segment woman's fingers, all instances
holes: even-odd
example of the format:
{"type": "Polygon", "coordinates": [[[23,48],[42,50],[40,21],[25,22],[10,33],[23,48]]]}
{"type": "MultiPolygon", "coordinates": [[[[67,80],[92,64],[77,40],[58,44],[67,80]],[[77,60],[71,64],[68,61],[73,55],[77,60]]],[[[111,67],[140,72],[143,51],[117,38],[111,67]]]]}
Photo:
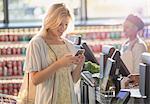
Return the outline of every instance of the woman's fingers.
{"type": "Polygon", "coordinates": [[[83,63],[85,59],[84,55],[81,55],[75,56],[71,54],[65,54],[62,58],[61,63],[65,64],[63,66],[69,65],[72,64],[78,64],[76,65],[80,64],[84,64],[83,63]]]}

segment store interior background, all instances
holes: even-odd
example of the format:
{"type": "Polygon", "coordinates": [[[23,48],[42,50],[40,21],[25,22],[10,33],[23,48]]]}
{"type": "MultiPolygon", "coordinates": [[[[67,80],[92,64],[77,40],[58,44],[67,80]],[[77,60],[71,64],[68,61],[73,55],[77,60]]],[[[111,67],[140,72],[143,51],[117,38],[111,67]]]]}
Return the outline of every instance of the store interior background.
{"type": "MultiPolygon", "coordinates": [[[[75,25],[74,30],[67,33],[67,37],[71,39],[70,36],[81,36],[82,41],[85,41],[92,50],[94,54],[98,61],[99,61],[101,51],[103,45],[108,44],[113,45],[115,48],[120,49],[121,45],[126,39],[125,35],[123,33],[123,29],[122,25],[126,17],[131,13],[135,14],[142,18],[145,23],[144,33],[140,35],[142,36],[148,47],[148,50],[150,53],[150,1],[148,0],[59,0],[62,2],[66,3],[71,9],[74,14],[74,20],[75,25]]],[[[43,17],[49,5],[55,1],[53,0],[0,0],[0,94],[5,94],[10,95],[17,96],[20,88],[23,74],[23,66],[26,52],[26,48],[30,40],[40,29],[43,17]]],[[[76,40],[71,40],[74,41],[76,40]]]]}

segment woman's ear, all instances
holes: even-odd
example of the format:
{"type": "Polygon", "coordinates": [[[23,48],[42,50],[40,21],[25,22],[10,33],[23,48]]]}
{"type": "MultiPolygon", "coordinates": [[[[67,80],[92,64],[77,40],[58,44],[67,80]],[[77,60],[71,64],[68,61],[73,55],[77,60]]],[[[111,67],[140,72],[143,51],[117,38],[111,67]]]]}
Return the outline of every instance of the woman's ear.
{"type": "Polygon", "coordinates": [[[137,32],[137,33],[140,37],[143,36],[144,32],[144,29],[142,29],[137,32]]]}

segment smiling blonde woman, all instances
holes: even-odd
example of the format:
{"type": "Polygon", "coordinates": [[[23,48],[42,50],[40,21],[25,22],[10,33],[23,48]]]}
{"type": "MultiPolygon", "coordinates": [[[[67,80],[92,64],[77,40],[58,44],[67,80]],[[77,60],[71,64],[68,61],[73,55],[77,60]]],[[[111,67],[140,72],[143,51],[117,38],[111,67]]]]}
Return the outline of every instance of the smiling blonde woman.
{"type": "Polygon", "coordinates": [[[40,32],[30,41],[27,51],[24,69],[28,73],[30,73],[32,80],[33,84],[36,85],[36,89],[35,104],[78,104],[77,97],[76,99],[74,88],[74,84],[78,81],[80,77],[80,73],[85,59],[84,55],[74,56],[76,50],[73,44],[66,39],[61,37],[67,29],[69,24],[72,19],[71,14],[67,7],[63,3],[59,3],[57,4],[53,4],[48,10],[43,21],[43,24],[40,32]]]}

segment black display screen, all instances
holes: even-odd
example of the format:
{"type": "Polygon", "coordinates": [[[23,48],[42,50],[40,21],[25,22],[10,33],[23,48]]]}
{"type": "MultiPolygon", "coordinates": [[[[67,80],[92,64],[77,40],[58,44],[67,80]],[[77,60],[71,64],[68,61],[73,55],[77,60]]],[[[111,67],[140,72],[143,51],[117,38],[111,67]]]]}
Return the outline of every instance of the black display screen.
{"type": "Polygon", "coordinates": [[[89,46],[85,43],[82,43],[82,47],[81,48],[85,49],[84,56],[85,54],[86,61],[90,61],[99,65],[98,61],[97,60],[89,46]]]}

